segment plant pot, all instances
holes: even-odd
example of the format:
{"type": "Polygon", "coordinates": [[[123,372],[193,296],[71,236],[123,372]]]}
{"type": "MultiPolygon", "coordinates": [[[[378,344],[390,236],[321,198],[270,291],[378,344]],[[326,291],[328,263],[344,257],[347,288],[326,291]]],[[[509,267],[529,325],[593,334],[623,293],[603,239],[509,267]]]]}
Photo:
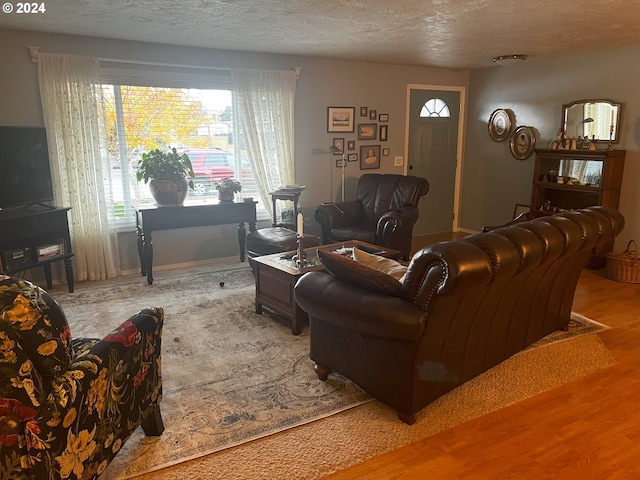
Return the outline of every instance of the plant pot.
{"type": "Polygon", "coordinates": [[[170,179],[164,179],[154,179],[149,182],[150,190],[155,201],[158,206],[179,205],[183,204],[188,191],[188,183],[186,179],[177,180],[172,178],[170,179]]]}
{"type": "Polygon", "coordinates": [[[234,200],[234,194],[232,191],[226,190],[220,190],[219,193],[218,197],[220,202],[233,202],[234,200]]]}

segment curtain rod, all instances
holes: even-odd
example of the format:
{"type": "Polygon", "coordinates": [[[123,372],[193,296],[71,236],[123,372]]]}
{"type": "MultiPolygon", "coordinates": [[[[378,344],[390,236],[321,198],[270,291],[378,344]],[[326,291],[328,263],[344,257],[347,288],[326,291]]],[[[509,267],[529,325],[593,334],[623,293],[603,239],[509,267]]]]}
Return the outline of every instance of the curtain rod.
{"type": "MultiPolygon", "coordinates": [[[[121,59],[114,58],[98,57],[99,61],[119,63],[145,65],[152,66],[156,66],[184,68],[193,68],[209,70],[228,71],[232,69],[226,68],[194,65],[159,62],[142,61],[121,59]]],[[[29,46],[32,63],[37,63],[40,46],[29,46]]],[[[302,67],[295,67],[291,70],[294,70],[296,75],[296,79],[299,79],[302,67]]]]}

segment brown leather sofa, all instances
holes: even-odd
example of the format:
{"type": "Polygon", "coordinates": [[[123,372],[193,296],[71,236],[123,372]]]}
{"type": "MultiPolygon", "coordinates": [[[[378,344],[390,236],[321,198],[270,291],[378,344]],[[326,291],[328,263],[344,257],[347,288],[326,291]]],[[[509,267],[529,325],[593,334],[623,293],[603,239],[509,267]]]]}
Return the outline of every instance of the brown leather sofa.
{"type": "Polygon", "coordinates": [[[553,215],[453,241],[438,243],[424,248],[413,256],[398,292],[387,294],[365,288],[351,277],[345,280],[325,272],[311,272],[304,275],[295,286],[296,301],[310,317],[310,355],[316,364],[316,372],[322,381],[333,370],[345,375],[377,399],[397,410],[401,420],[409,424],[415,422],[415,414],[437,398],[502,361],[555,330],[564,329],[568,325],[576,285],[594,247],[612,239],[624,228],[624,217],[616,210],[604,207],[590,207],[585,209],[553,215]]]}
{"type": "Polygon", "coordinates": [[[361,176],[358,182],[356,200],[343,202],[321,204],[315,211],[315,218],[321,227],[323,244],[358,240],[398,250],[403,253],[403,258],[408,259],[410,251],[413,227],[419,216],[418,205],[420,198],[428,193],[429,185],[425,178],[392,174],[366,174],[361,176]]]}

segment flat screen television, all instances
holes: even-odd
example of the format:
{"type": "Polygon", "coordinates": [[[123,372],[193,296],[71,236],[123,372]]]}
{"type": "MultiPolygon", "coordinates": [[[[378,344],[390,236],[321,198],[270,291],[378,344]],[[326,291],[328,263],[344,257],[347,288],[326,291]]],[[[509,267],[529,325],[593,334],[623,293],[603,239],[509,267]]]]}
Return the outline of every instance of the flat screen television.
{"type": "Polygon", "coordinates": [[[53,192],[46,134],[46,129],[42,127],[11,127],[1,126],[0,131],[0,209],[4,208],[34,205],[53,200],[53,192]]]}

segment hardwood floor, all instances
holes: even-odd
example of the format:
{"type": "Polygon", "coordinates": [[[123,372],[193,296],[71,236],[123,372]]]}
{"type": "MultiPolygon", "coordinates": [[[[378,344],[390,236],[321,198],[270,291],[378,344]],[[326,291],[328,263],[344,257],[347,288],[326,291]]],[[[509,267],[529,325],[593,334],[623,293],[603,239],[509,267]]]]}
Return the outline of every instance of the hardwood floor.
{"type": "MultiPolygon", "coordinates": [[[[574,300],[574,310],[613,328],[598,334],[617,362],[613,365],[565,385],[388,453],[327,477],[332,480],[366,479],[371,480],[412,479],[547,479],[639,479],[640,473],[640,285],[613,282],[604,277],[604,271],[583,270],[574,300]]],[[[414,242],[416,248],[435,239],[421,238],[414,242]]]]}

